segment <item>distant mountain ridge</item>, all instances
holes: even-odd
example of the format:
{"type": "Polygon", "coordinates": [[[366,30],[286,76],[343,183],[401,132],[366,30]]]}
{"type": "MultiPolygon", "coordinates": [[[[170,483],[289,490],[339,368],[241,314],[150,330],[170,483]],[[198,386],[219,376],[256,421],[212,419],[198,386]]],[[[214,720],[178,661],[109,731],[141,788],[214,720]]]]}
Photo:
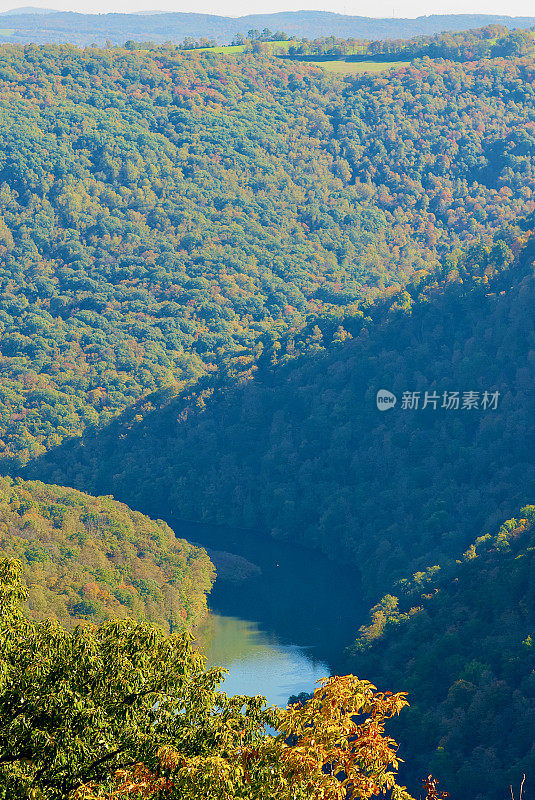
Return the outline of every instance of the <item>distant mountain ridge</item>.
{"type": "Polygon", "coordinates": [[[10,16],[26,14],[41,15],[51,13],[57,13],[57,9],[50,9],[28,6],[12,9],[2,12],[0,12],[0,16],[4,16],[8,15],[10,16]]]}
{"type": "Polygon", "coordinates": [[[2,13],[2,21],[7,29],[15,32],[0,36],[2,40],[23,43],[70,43],[83,45],[93,43],[103,44],[108,38],[111,42],[121,44],[128,40],[178,43],[186,37],[210,37],[227,44],[238,33],[246,33],[252,29],[282,30],[288,34],[311,39],[329,35],[377,40],[392,38],[409,38],[419,35],[430,35],[444,31],[455,32],[497,24],[512,28],[529,28],[535,25],[535,17],[517,17],[494,15],[463,14],[457,15],[436,15],[407,19],[374,18],[344,15],[331,12],[310,10],[251,15],[236,18],[206,14],[184,12],[170,13],[160,11],[124,14],[83,14],[72,12],[61,12],[48,9],[22,8],[2,13]]]}

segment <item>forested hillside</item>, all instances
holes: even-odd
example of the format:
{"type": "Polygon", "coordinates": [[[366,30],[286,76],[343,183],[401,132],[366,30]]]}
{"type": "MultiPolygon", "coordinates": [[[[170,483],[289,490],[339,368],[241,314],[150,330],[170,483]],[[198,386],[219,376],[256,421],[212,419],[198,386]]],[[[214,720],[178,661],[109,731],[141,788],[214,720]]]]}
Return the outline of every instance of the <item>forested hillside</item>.
{"type": "Polygon", "coordinates": [[[140,398],[158,390],[173,396],[197,378],[219,371],[221,377],[252,374],[256,362],[289,331],[300,331],[316,318],[336,322],[388,286],[395,292],[412,274],[434,273],[447,253],[534,210],[533,61],[528,57],[462,63],[423,61],[383,77],[331,78],[317,66],[260,57],[189,53],[167,48],[144,50],[3,46],[0,52],[0,303],[0,436],[5,468],[16,472],[31,459],[90,426],[100,425],[140,398]]]}
{"type": "Polygon", "coordinates": [[[313,703],[283,712],[280,738],[267,737],[261,700],[220,699],[216,672],[204,673],[183,632],[169,638],[143,623],[172,632],[195,625],[205,611],[214,571],[206,553],[176,538],[163,519],[218,523],[316,549],[359,573],[370,605],[387,592],[352,651],[356,669],[384,689],[412,691],[413,710],[398,724],[404,752],[411,751],[410,790],[432,769],[458,800],[502,800],[509,783],[535,768],[533,753],[534,597],[531,589],[535,486],[535,72],[533,36],[488,29],[459,36],[384,46],[387,56],[399,46],[411,63],[378,75],[332,77],[320,66],[262,52],[222,54],[130,43],[127,47],[0,46],[0,454],[0,524],[0,639],[10,646],[0,678],[6,753],[11,746],[12,686],[18,686],[17,753],[0,758],[10,782],[33,798],[36,785],[57,799],[72,791],[109,793],[155,793],[229,796],[308,798],[308,773],[318,795],[372,797],[395,779],[384,770],[397,761],[388,747],[376,758],[382,721],[405,706],[405,698],[380,694],[351,676],[332,682],[332,705],[319,690],[313,703]],[[66,659],[59,692],[74,692],[91,720],[87,747],[72,737],[71,703],[51,722],[43,712],[53,687],[40,668],[60,651],[66,659]],[[374,779],[346,773],[356,755],[354,707],[365,710],[363,763],[374,779]],[[114,683],[111,653],[118,654],[135,687],[114,683]],[[28,589],[27,621],[15,601],[24,595],[15,557],[21,560],[28,589]],[[98,717],[91,683],[75,688],[88,671],[99,678],[98,717]],[[328,743],[318,748],[316,715],[328,743]],[[74,632],[39,622],[51,616],[74,632]],[[344,730],[334,747],[331,720],[344,730]],[[142,623],[108,621],[131,615],[142,623]],[[347,787],[338,782],[343,763],[347,787]]]}
{"type": "Polygon", "coordinates": [[[258,529],[277,537],[317,547],[332,557],[349,557],[362,569],[364,584],[373,596],[389,588],[392,578],[453,558],[472,541],[474,531],[498,524],[535,491],[533,460],[535,449],[535,352],[533,242],[520,228],[513,228],[496,241],[469,247],[444,261],[442,277],[417,286],[418,277],[406,290],[343,321],[343,326],[315,325],[297,345],[291,336],[267,355],[253,381],[234,389],[228,386],[190,399],[180,397],[143,418],[135,409],[107,429],[61,448],[31,466],[30,474],[99,491],[105,490],[147,512],[157,508],[163,517],[197,519],[258,529]],[[376,408],[376,392],[386,388],[398,396],[397,406],[385,413],[376,408]],[[403,393],[418,393],[418,408],[403,407],[403,393]],[[483,402],[484,393],[499,393],[496,409],[483,402]],[[443,401],[453,392],[459,392],[458,408],[443,401]],[[476,402],[463,408],[465,393],[476,392],[476,402]],[[424,408],[426,391],[436,399],[424,408]]]}
{"type": "Polygon", "coordinates": [[[422,774],[432,771],[455,797],[476,800],[503,800],[512,785],[517,791],[524,773],[531,786],[535,770],[533,735],[535,723],[535,602],[533,576],[535,565],[535,505],[522,507],[518,517],[506,521],[496,532],[483,528],[482,533],[453,566],[414,575],[410,581],[402,580],[395,590],[399,597],[388,596],[373,610],[371,626],[361,629],[351,664],[383,685],[401,685],[409,691],[411,706],[396,725],[396,733],[407,760],[401,774],[414,790],[422,774]]]}
{"type": "Polygon", "coordinates": [[[33,620],[55,619],[68,629],[84,620],[95,624],[110,619],[130,617],[156,625],[167,632],[192,627],[206,613],[206,596],[213,582],[213,567],[205,551],[177,538],[165,522],[152,520],[109,497],[92,497],[72,489],[0,477],[0,558],[17,558],[22,562],[24,579],[28,587],[27,613],[33,620]]]}

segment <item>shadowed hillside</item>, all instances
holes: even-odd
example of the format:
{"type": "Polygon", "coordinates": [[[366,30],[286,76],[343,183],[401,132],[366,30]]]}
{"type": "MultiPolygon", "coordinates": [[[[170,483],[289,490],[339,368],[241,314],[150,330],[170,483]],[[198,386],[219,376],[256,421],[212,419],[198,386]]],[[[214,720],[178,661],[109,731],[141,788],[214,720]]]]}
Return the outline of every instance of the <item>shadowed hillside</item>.
{"type": "Polygon", "coordinates": [[[409,692],[411,707],[396,724],[396,733],[406,758],[402,771],[403,777],[415,791],[422,774],[433,772],[454,798],[469,797],[475,800],[503,800],[511,785],[517,790],[524,773],[531,786],[535,772],[535,752],[533,736],[535,721],[535,601],[533,577],[535,566],[535,506],[529,505],[499,527],[482,529],[483,535],[475,538],[479,529],[474,529],[474,542],[455,564],[401,581],[394,590],[400,599],[389,596],[373,609],[371,626],[361,629],[351,666],[361,674],[373,675],[380,686],[404,686],[409,692]]]}
{"type": "Polygon", "coordinates": [[[368,591],[375,593],[388,586],[391,579],[454,556],[471,542],[474,532],[497,524],[535,490],[532,467],[535,448],[535,352],[533,246],[519,230],[491,245],[470,248],[445,265],[441,286],[431,279],[427,288],[415,286],[344,321],[341,328],[310,326],[307,355],[295,358],[296,342],[290,337],[266,354],[256,377],[242,386],[218,392],[216,384],[189,398],[179,397],[144,417],[134,409],[108,428],[72,442],[31,465],[28,474],[112,494],[147,512],[159,508],[158,514],[260,529],[274,536],[314,546],[333,556],[345,555],[362,568],[368,591]],[[376,394],[380,388],[397,393],[398,405],[386,412],[377,411],[376,394]],[[403,392],[420,392],[419,409],[403,409],[403,392]],[[442,408],[444,393],[460,392],[460,408],[442,408]],[[497,408],[483,407],[484,392],[499,392],[497,408]],[[463,394],[478,392],[478,407],[462,408],[463,394]],[[508,267],[508,248],[524,248],[508,267]],[[438,399],[423,409],[426,391],[438,399]]]}

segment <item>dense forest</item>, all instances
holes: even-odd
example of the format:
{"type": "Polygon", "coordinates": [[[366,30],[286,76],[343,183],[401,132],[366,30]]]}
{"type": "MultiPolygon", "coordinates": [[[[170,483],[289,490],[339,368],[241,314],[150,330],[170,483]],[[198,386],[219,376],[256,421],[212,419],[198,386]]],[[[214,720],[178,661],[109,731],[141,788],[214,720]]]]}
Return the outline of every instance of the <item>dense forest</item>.
{"type": "Polygon", "coordinates": [[[533,60],[527,57],[459,63],[425,60],[383,77],[329,78],[319,66],[246,55],[229,57],[164,48],[148,50],[3,47],[0,53],[2,124],[0,147],[0,291],[1,295],[0,432],[5,468],[15,472],[28,461],[90,426],[98,426],[151,391],[174,395],[204,374],[249,375],[262,353],[289,331],[298,331],[315,318],[336,320],[386,289],[397,290],[412,276],[436,272],[450,253],[534,210],[533,60]]]}
{"type": "Polygon", "coordinates": [[[251,381],[242,386],[212,388],[190,398],[181,396],[143,418],[135,408],[107,428],[59,448],[31,466],[28,474],[85,487],[94,492],[108,491],[145,512],[229,524],[318,547],[331,556],[349,558],[362,569],[364,584],[371,596],[388,589],[392,579],[452,558],[473,539],[473,531],[495,526],[535,492],[533,468],[535,399],[534,388],[535,352],[533,246],[530,234],[515,226],[494,242],[469,247],[444,261],[442,282],[412,282],[401,292],[343,320],[343,326],[315,325],[298,348],[290,336],[268,357],[251,381]],[[377,410],[376,392],[387,388],[399,397],[397,406],[385,413],[377,410]],[[404,392],[420,394],[418,408],[403,407],[404,392]],[[483,393],[499,392],[497,408],[483,406],[483,393]],[[476,403],[463,408],[464,393],[477,392],[476,403]],[[459,392],[458,408],[443,402],[452,392],[459,392]],[[425,393],[436,398],[424,408],[425,393]]]}
{"type": "MultiPolygon", "coordinates": [[[[364,45],[324,38],[280,58],[258,46],[234,53],[127,42],[126,47],[0,46],[0,449],[0,536],[0,643],[15,642],[0,667],[0,746],[8,754],[11,731],[21,738],[16,757],[0,755],[0,771],[28,797],[58,798],[80,789],[77,799],[139,795],[141,784],[169,797],[201,796],[255,797],[306,798],[309,779],[319,797],[371,797],[397,767],[392,740],[384,742],[382,762],[370,743],[385,731],[367,731],[366,764],[378,767],[367,784],[355,773],[343,787],[332,764],[353,768],[355,721],[348,710],[353,701],[387,719],[405,706],[405,695],[384,695],[355,678],[341,679],[275,719],[259,699],[227,699],[216,689],[221,672],[204,672],[185,631],[201,618],[214,575],[207,553],[184,542],[161,519],[216,523],[309,547],[354,566],[373,610],[349,656],[357,672],[384,689],[410,692],[412,707],[393,727],[411,759],[405,773],[412,792],[430,769],[456,797],[495,800],[525,772],[532,772],[534,599],[530,588],[535,492],[535,128],[533,34],[491,27],[459,34],[364,45]],[[81,745],[57,712],[64,752],[38,712],[56,681],[63,710],[92,717],[98,687],[100,714],[81,745]],[[378,75],[331,76],[307,57],[371,57],[411,62],[378,75]],[[118,675],[132,674],[132,686],[112,682],[114,659],[128,643],[118,675]],[[13,702],[21,703],[21,724],[9,721],[13,702]],[[326,738],[324,750],[314,745],[317,722],[326,738]],[[280,727],[274,741],[264,735],[266,722],[280,727]],[[346,733],[328,739],[333,717],[346,733]],[[397,402],[386,411],[379,405],[385,392],[397,402]],[[56,652],[61,666],[46,682],[56,652]]],[[[348,644],[363,621],[356,613],[348,644]]]]}
{"type": "Polygon", "coordinates": [[[535,553],[535,505],[521,508],[518,518],[509,519],[495,532],[479,535],[457,562],[444,569],[438,566],[399,582],[395,596],[387,596],[372,610],[372,624],[361,629],[354,651],[352,664],[384,685],[400,683],[408,690],[412,705],[394,727],[407,761],[400,774],[415,787],[420,775],[430,770],[439,776],[454,797],[469,797],[475,800],[502,800],[509,785],[519,787],[523,773],[531,778],[535,773],[533,734],[535,722],[535,603],[533,577],[535,553]]]}
{"type": "Polygon", "coordinates": [[[213,568],[205,551],[177,538],[165,522],[151,520],[108,497],[93,497],[74,490],[41,483],[0,478],[0,558],[18,558],[23,566],[23,575],[28,588],[26,611],[30,618],[37,620],[53,619],[70,628],[83,622],[96,623],[111,619],[130,617],[156,625],[168,632],[177,629],[192,628],[206,613],[206,596],[213,582],[213,568]]]}

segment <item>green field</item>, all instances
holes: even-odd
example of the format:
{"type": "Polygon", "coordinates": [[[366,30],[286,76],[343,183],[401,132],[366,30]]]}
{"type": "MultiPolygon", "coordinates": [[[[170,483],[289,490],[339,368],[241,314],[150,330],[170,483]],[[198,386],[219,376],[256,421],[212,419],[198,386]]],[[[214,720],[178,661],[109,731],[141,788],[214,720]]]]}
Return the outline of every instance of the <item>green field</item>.
{"type": "Polygon", "coordinates": [[[269,49],[273,52],[288,52],[289,48],[293,45],[294,46],[299,46],[300,42],[292,41],[278,41],[274,42],[266,43],[269,45],[269,49]]]}
{"type": "MultiPolygon", "coordinates": [[[[368,73],[380,73],[391,69],[406,66],[411,62],[405,61],[397,61],[379,62],[375,61],[351,62],[341,58],[328,61],[306,61],[308,63],[323,67],[328,72],[342,75],[346,74],[353,75],[368,73]]],[[[209,52],[226,55],[231,55],[243,53],[248,45],[221,46],[193,50],[190,52],[209,52]]],[[[264,42],[267,51],[273,54],[280,54],[288,51],[291,46],[300,44],[294,41],[264,42]]],[[[296,60],[305,60],[298,57],[296,60]]]]}
{"type": "Polygon", "coordinates": [[[0,29],[0,35],[6,36],[10,36],[14,34],[16,32],[15,29],[0,29]]]}
{"type": "Polygon", "coordinates": [[[352,75],[368,73],[380,73],[394,68],[397,69],[408,65],[411,62],[405,61],[379,62],[370,61],[362,62],[349,62],[341,60],[334,60],[330,61],[316,61],[308,62],[324,68],[329,72],[337,74],[348,74],[352,75]]]}
{"type": "Polygon", "coordinates": [[[190,52],[194,53],[203,52],[211,52],[219,54],[233,54],[243,52],[245,45],[239,45],[235,46],[223,46],[202,48],[198,48],[191,50],[187,50],[183,52],[190,52]]]}
{"type": "MultiPolygon", "coordinates": [[[[238,45],[222,46],[207,48],[199,48],[191,52],[211,52],[219,54],[235,54],[243,52],[247,46],[245,45],[238,45]]],[[[283,52],[287,52],[290,46],[300,44],[294,41],[278,41],[276,42],[264,42],[261,44],[265,45],[267,50],[272,53],[283,52]]]]}

